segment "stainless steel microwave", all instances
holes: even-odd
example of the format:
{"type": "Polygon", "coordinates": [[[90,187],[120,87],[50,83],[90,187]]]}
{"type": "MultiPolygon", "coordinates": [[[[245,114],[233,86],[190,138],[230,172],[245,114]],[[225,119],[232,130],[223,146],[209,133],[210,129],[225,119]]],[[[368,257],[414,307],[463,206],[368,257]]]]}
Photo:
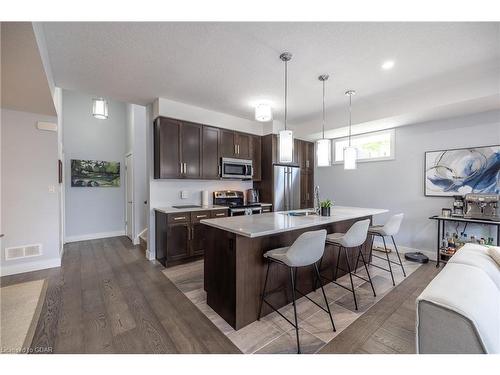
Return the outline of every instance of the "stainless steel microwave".
{"type": "Polygon", "coordinates": [[[239,159],[229,158],[221,158],[221,178],[247,180],[251,180],[253,176],[253,169],[252,160],[239,159]]]}

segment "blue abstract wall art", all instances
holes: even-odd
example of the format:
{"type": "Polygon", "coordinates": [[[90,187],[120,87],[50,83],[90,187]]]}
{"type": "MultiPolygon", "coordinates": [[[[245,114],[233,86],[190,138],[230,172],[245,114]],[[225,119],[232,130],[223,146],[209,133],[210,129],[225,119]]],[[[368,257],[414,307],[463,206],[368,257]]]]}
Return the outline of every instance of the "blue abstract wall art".
{"type": "Polygon", "coordinates": [[[468,193],[477,193],[500,194],[500,145],[492,146],[434,151],[425,152],[425,196],[445,196],[464,195],[468,193]]]}

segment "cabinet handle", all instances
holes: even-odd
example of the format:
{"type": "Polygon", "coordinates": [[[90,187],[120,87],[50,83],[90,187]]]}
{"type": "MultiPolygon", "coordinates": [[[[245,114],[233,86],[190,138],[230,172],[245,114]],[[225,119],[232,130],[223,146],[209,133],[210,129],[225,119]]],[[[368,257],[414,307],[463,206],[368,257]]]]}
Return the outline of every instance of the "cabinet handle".
{"type": "Polygon", "coordinates": [[[218,174],[220,177],[221,173],[221,167],[219,164],[218,169],[218,174]]]}
{"type": "Polygon", "coordinates": [[[183,171],[183,164],[181,161],[180,166],[180,174],[181,174],[185,173],[183,171]]]}
{"type": "Polygon", "coordinates": [[[240,145],[237,145],[238,152],[238,156],[240,153],[240,145]]]}
{"type": "Polygon", "coordinates": [[[196,218],[202,218],[207,217],[207,215],[197,215],[196,218]]]}
{"type": "Polygon", "coordinates": [[[173,220],[184,220],[187,218],[184,216],[182,217],[174,217],[173,220]]]}
{"type": "Polygon", "coordinates": [[[225,214],[223,213],[216,213],[215,216],[225,216],[225,214]]]}
{"type": "Polygon", "coordinates": [[[306,168],[309,168],[309,160],[306,160],[306,168]]]}
{"type": "Polygon", "coordinates": [[[184,163],[184,173],[187,173],[187,163],[184,163]]]}

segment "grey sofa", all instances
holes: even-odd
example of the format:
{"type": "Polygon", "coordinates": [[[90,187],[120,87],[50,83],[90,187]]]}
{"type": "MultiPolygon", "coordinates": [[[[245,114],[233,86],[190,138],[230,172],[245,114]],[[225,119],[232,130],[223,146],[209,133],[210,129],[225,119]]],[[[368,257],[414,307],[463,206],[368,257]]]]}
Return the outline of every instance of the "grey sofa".
{"type": "Polygon", "coordinates": [[[456,253],[440,273],[429,284],[417,299],[417,320],[416,324],[417,340],[417,352],[425,354],[436,353],[500,353],[500,266],[488,255],[486,246],[467,244],[456,253]]]}

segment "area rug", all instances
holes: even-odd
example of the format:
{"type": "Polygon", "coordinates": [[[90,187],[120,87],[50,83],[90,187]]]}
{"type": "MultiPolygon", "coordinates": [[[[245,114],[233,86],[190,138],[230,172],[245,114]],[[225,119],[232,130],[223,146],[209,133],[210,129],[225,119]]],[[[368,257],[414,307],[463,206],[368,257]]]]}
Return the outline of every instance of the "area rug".
{"type": "Polygon", "coordinates": [[[1,314],[0,337],[0,353],[28,353],[45,298],[47,287],[47,280],[37,280],[8,286],[0,288],[0,308],[1,314]]]}
{"type": "MultiPolygon", "coordinates": [[[[278,314],[274,312],[240,329],[236,331],[206,304],[206,293],[203,288],[203,260],[195,262],[165,269],[163,272],[190,301],[223,333],[244,353],[248,354],[253,353],[296,353],[296,340],[294,328],[278,314]]],[[[360,317],[370,308],[380,301],[388,293],[394,289],[389,273],[374,267],[370,266],[369,271],[373,281],[377,295],[373,296],[370,285],[365,281],[354,278],[359,310],[355,310],[352,294],[346,290],[331,283],[324,286],[336,328],[334,333],[328,315],[316,305],[303,297],[297,300],[297,310],[299,322],[299,334],[302,353],[317,353],[318,351],[360,317]]],[[[404,261],[403,262],[407,276],[414,272],[421,264],[404,261]]],[[[393,265],[393,269],[396,285],[400,284],[404,278],[400,267],[393,265]]],[[[325,304],[320,290],[307,294],[310,298],[320,304],[325,304]]],[[[290,303],[279,310],[288,318],[293,320],[293,308],[290,303]]],[[[342,284],[350,286],[348,274],[338,279],[342,284]]],[[[387,263],[383,262],[379,264],[377,259],[377,264],[387,267],[387,263]]],[[[395,254],[391,253],[390,258],[395,261],[395,254]]],[[[358,273],[366,277],[365,270],[358,273]]]]}

